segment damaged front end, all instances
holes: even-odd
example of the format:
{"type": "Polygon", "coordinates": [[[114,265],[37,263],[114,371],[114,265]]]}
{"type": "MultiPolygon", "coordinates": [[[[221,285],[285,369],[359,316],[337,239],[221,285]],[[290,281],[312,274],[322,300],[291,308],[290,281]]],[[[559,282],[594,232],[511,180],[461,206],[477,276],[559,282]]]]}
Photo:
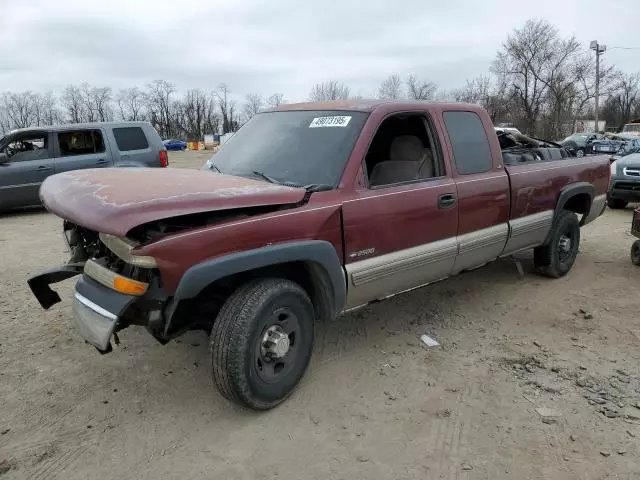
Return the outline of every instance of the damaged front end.
{"type": "Polygon", "coordinates": [[[117,332],[134,324],[146,326],[154,336],[164,343],[162,337],[157,334],[163,323],[162,312],[168,300],[161,288],[160,276],[153,257],[135,255],[133,251],[138,244],[133,240],[106,234],[102,234],[82,228],[65,221],[63,230],[71,255],[69,263],[38,275],[28,280],[29,287],[45,310],[61,301],[57,292],[51,289],[50,285],[78,275],[83,274],[76,284],[73,302],[73,321],[81,336],[103,354],[112,350],[111,340],[114,336],[117,342],[117,332]]]}

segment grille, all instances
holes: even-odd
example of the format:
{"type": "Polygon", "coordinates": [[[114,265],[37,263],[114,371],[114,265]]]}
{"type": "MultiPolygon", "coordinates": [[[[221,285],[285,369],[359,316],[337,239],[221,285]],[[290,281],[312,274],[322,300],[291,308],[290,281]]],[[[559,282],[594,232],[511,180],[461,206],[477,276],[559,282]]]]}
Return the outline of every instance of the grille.
{"type": "Polygon", "coordinates": [[[640,168],[631,168],[625,167],[623,170],[624,174],[628,176],[635,176],[640,177],[640,168]]]}
{"type": "Polygon", "coordinates": [[[614,187],[616,189],[628,191],[634,191],[640,192],[640,182],[615,182],[614,187]]]}

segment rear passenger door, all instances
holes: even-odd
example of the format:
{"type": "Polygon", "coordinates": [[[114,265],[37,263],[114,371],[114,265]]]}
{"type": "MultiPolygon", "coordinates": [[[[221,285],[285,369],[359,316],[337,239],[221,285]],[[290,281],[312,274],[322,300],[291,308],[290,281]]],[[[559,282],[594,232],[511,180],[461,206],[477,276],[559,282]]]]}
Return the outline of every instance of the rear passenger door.
{"type": "Polygon", "coordinates": [[[140,167],[159,167],[159,158],[157,154],[151,147],[143,129],[137,125],[130,126],[116,127],[111,130],[113,137],[113,141],[118,152],[118,156],[117,167],[123,167],[131,166],[140,167]]]}
{"type": "Polygon", "coordinates": [[[458,193],[458,254],[453,270],[454,274],[463,270],[479,266],[498,257],[503,251],[509,235],[510,192],[508,175],[503,167],[497,137],[492,148],[488,135],[495,137],[495,129],[488,130],[479,115],[474,111],[452,110],[441,113],[446,133],[445,139],[449,145],[450,158],[458,193]]]}
{"type": "Polygon", "coordinates": [[[81,169],[111,167],[113,164],[111,157],[108,153],[105,143],[103,134],[100,129],[75,129],[73,130],[64,130],[54,133],[56,140],[56,150],[55,169],[56,173],[81,169]]]}

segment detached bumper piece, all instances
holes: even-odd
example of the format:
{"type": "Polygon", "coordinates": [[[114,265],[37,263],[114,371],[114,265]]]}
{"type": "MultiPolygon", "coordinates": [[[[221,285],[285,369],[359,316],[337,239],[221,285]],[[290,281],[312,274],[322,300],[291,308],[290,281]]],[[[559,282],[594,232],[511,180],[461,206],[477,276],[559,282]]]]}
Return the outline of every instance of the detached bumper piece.
{"type": "Polygon", "coordinates": [[[122,316],[129,307],[139,296],[117,292],[103,284],[112,279],[94,273],[97,279],[90,278],[87,274],[86,267],[89,263],[82,262],[65,265],[48,271],[32,278],[28,282],[29,286],[43,308],[47,309],[61,300],[59,294],[50,288],[49,284],[59,282],[85,272],[76,284],[73,302],[73,323],[80,334],[86,342],[94,346],[102,353],[107,353],[112,350],[111,339],[119,329],[122,316]]]}
{"type": "Polygon", "coordinates": [[[84,268],[84,262],[79,262],[65,265],[45,272],[34,277],[28,280],[28,284],[32,292],[39,302],[45,310],[58,303],[62,300],[56,291],[51,289],[49,285],[55,283],[62,281],[82,273],[84,268]]]}

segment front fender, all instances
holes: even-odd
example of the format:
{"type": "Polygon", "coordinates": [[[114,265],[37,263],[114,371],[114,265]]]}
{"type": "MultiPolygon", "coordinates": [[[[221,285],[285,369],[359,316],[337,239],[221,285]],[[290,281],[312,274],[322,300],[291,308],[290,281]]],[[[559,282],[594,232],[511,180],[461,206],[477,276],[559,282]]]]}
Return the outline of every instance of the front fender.
{"type": "Polygon", "coordinates": [[[213,282],[232,275],[271,266],[293,262],[308,262],[323,269],[329,279],[334,315],[340,314],[346,303],[346,281],[342,264],[336,251],[332,244],[326,241],[314,240],[288,242],[226,255],[202,262],[189,268],[185,273],[179,283],[174,296],[175,303],[196,297],[201,291],[213,282]]]}

